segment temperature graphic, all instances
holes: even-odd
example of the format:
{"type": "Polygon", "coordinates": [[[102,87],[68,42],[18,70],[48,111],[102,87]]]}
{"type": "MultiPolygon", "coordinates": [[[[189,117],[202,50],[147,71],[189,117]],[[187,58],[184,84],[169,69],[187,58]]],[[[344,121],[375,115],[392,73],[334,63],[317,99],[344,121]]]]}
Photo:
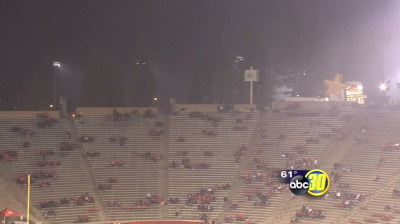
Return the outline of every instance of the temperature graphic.
{"type": "Polygon", "coordinates": [[[317,169],[312,170],[282,170],[280,174],[281,178],[288,184],[290,189],[293,194],[298,195],[303,195],[307,193],[314,196],[320,196],[326,193],[330,186],[330,180],[328,175],[324,171],[317,169]]]}

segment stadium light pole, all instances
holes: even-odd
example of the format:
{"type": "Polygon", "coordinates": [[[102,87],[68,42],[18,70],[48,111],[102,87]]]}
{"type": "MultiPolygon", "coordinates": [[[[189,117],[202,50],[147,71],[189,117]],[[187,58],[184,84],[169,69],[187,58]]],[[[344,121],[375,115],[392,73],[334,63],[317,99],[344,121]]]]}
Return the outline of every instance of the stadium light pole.
{"type": "Polygon", "coordinates": [[[57,68],[58,68],[62,65],[59,62],[55,61],[53,61],[53,108],[57,107],[56,106],[57,101],[56,100],[56,72],[57,68]]]}

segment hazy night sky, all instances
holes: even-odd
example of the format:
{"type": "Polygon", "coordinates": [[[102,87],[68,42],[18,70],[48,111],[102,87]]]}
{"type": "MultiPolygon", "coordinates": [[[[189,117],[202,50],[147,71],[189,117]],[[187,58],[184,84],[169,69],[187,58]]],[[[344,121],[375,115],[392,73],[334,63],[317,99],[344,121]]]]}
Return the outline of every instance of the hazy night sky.
{"type": "MultiPolygon", "coordinates": [[[[48,73],[50,78],[53,72],[52,61],[57,60],[63,64],[61,72],[64,87],[76,92],[82,67],[94,53],[93,48],[98,54],[112,48],[118,60],[124,63],[135,63],[134,51],[140,37],[145,37],[149,48],[149,52],[159,79],[159,95],[164,96],[177,96],[179,100],[185,101],[188,90],[187,85],[197,64],[218,32],[223,34],[233,52],[240,56],[241,51],[237,47],[243,39],[244,33],[251,29],[265,41],[270,58],[273,58],[276,42],[284,37],[290,27],[300,27],[299,36],[306,35],[301,28],[313,24],[319,27],[316,38],[322,38],[326,46],[318,54],[332,54],[331,66],[337,67],[337,72],[341,72],[346,80],[358,80],[374,87],[375,81],[384,77],[400,83],[400,1],[392,0],[286,0],[267,1],[251,0],[146,0],[112,1],[87,0],[83,1],[34,0],[0,0],[0,97],[18,93],[23,94],[29,83],[25,81],[36,73],[48,73]],[[353,49],[345,63],[341,60],[344,49],[353,49]]],[[[272,59],[265,62],[267,68],[273,63],[272,59]]],[[[42,80],[50,85],[53,80],[42,80]]]]}

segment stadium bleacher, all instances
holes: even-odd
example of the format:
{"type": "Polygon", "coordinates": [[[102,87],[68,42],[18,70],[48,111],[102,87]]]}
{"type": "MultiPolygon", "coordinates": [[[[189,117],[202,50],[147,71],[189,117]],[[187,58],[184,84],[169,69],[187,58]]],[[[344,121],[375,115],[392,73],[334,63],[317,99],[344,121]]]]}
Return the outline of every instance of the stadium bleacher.
{"type": "MultiPolygon", "coordinates": [[[[41,170],[47,171],[56,173],[56,178],[35,178],[36,182],[31,184],[31,205],[37,207],[42,200],[59,200],[65,197],[69,198],[81,196],[91,192],[83,166],[82,154],[78,151],[70,151],[67,157],[61,157],[59,147],[63,141],[72,142],[67,139],[65,134],[66,130],[70,129],[70,122],[66,120],[57,118],[58,114],[50,113],[58,122],[52,127],[39,128],[37,125],[42,119],[38,118],[35,113],[29,113],[18,116],[1,116],[0,121],[0,147],[2,151],[14,151],[18,153],[18,160],[14,161],[7,161],[3,160],[7,165],[10,171],[14,173],[14,178],[18,174],[29,174],[33,175],[41,170]],[[37,161],[43,159],[40,154],[40,150],[54,150],[54,155],[46,157],[46,160],[56,161],[60,161],[61,165],[53,167],[49,166],[45,167],[37,167],[37,161]],[[20,133],[11,131],[13,126],[17,126],[35,132],[30,136],[26,136],[20,133]],[[39,185],[42,180],[51,182],[50,187],[40,187],[39,185]],[[26,141],[32,141],[32,147],[24,148],[22,144],[26,141]]],[[[49,216],[48,219],[51,223],[71,223],[77,220],[79,215],[89,214],[92,221],[100,221],[100,216],[96,210],[90,211],[91,208],[96,207],[95,203],[86,203],[81,206],[67,204],[57,207],[40,209],[41,213],[46,214],[49,209],[54,209],[57,215],[49,216]]],[[[25,192],[27,188],[26,185],[22,187],[25,192]]]]}
{"type": "MultiPolygon", "coordinates": [[[[397,113],[389,111],[369,111],[359,112],[349,104],[337,105],[333,114],[332,105],[324,103],[317,105],[307,102],[296,105],[278,102],[269,113],[262,113],[249,107],[235,107],[236,113],[220,113],[215,105],[176,105],[177,111],[168,115],[158,112],[156,117],[143,117],[146,109],[116,108],[123,113],[129,113],[129,119],[113,120],[113,108],[80,108],[84,117],[69,119],[59,118],[58,114],[50,113],[58,122],[51,127],[37,127],[44,118],[37,118],[36,112],[0,117],[0,152],[13,151],[18,152],[18,161],[1,160],[15,177],[19,174],[33,174],[40,170],[55,171],[57,179],[47,179],[52,184],[48,187],[39,187],[40,179],[32,185],[32,205],[38,207],[41,200],[59,200],[65,197],[77,197],[87,194],[95,198],[96,203],[85,203],[81,206],[68,204],[53,208],[37,209],[44,215],[50,209],[54,209],[57,214],[48,216],[45,222],[54,223],[75,223],[79,216],[88,214],[92,222],[140,220],[200,220],[198,204],[187,205],[188,193],[199,192],[201,188],[215,190],[211,204],[213,210],[204,214],[221,224],[226,216],[232,217],[232,223],[246,223],[235,219],[237,214],[245,214],[247,220],[252,220],[256,223],[287,223],[304,204],[323,210],[325,218],[320,220],[300,218],[303,223],[332,223],[381,221],[379,215],[396,215],[396,198],[392,196],[393,189],[399,184],[397,150],[381,151],[380,146],[398,141],[397,113]],[[289,168],[288,158],[282,156],[283,152],[300,157],[305,156],[311,161],[318,160],[317,167],[335,171],[332,164],[351,165],[351,171],[343,174],[342,180],[350,185],[348,191],[367,195],[366,199],[351,209],[343,207],[343,200],[334,198],[335,192],[340,190],[336,184],[331,185],[328,198],[322,197],[312,200],[307,197],[291,197],[287,187],[280,183],[279,177],[274,177],[271,185],[261,182],[245,183],[240,176],[244,173],[257,173],[256,161],[263,161],[268,168],[284,169],[289,168]],[[283,192],[273,192],[266,205],[260,205],[258,200],[245,200],[245,194],[257,188],[265,193],[277,191],[279,184],[283,192]],[[158,203],[140,208],[139,201],[147,198],[148,194],[165,199],[165,205],[158,203]],[[79,148],[62,157],[60,147],[62,142],[76,144],[79,148]],[[206,163],[208,168],[184,168],[182,157],[195,164],[206,163]],[[38,160],[61,161],[59,166],[37,167],[38,160]],[[31,136],[11,131],[16,126],[35,132],[31,136]],[[343,148],[339,158],[334,156],[332,150],[336,145],[343,148]],[[42,158],[39,150],[53,150],[54,154],[42,158]],[[346,129],[352,130],[342,141],[340,130],[346,129]],[[234,154],[243,146],[247,147],[242,155],[235,158],[234,154]],[[123,160],[123,167],[111,166],[112,161],[123,160]],[[296,152],[302,144],[308,155],[301,155],[296,152]],[[391,200],[395,205],[391,211],[385,210],[385,206],[391,200]],[[231,189],[217,189],[220,184],[230,184],[231,189]],[[81,136],[92,137],[94,141],[81,141],[81,136]],[[169,203],[168,198],[179,198],[179,203],[169,203]],[[231,202],[238,204],[235,210],[228,209],[231,202]],[[111,189],[99,190],[99,184],[103,184],[111,189]],[[307,144],[308,137],[319,141],[307,144]],[[25,141],[31,142],[33,146],[23,147],[25,141]],[[354,116],[360,116],[362,122],[355,121],[354,116]],[[120,137],[125,137],[126,141],[120,144],[120,137]],[[365,133],[360,131],[360,126],[365,126],[365,133]],[[68,139],[67,130],[71,132],[72,137],[68,139]],[[352,138],[360,138],[359,142],[353,142],[352,138]],[[116,183],[110,183],[110,179],[115,177],[116,183]],[[379,173],[380,181],[373,180],[379,173]],[[387,156],[388,161],[378,161],[387,156]],[[322,137],[323,132],[331,137],[322,137]],[[174,161],[177,167],[170,167],[174,161]],[[325,168],[324,164],[329,164],[330,168],[325,168]],[[96,154],[88,156],[87,152],[96,154]],[[223,202],[226,197],[229,202],[223,202]]],[[[397,223],[393,220],[384,220],[385,223],[397,223]]],[[[26,185],[20,185],[21,189],[26,190],[26,185]]]]}

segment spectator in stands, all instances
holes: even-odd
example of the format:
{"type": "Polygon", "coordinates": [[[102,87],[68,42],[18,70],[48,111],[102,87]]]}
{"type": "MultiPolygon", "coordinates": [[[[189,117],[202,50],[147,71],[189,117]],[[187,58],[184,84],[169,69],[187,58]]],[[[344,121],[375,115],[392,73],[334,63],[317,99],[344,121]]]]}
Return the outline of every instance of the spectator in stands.
{"type": "Polygon", "coordinates": [[[390,200],[389,202],[387,202],[385,206],[385,210],[390,210],[388,211],[392,210],[393,206],[394,208],[394,202],[393,204],[390,200]]]}
{"type": "Polygon", "coordinates": [[[392,195],[393,196],[399,197],[400,195],[400,189],[398,188],[394,188],[392,195]]]}
{"type": "Polygon", "coordinates": [[[177,163],[174,161],[172,161],[171,165],[169,166],[172,170],[173,169],[177,168],[177,163]]]}
{"type": "Polygon", "coordinates": [[[29,148],[28,147],[32,146],[32,142],[30,141],[25,141],[23,144],[24,149],[25,148],[29,148]]]}
{"type": "Polygon", "coordinates": [[[236,216],[236,221],[245,221],[246,219],[246,215],[244,214],[238,213],[236,216]]]}
{"type": "Polygon", "coordinates": [[[120,144],[120,146],[124,146],[124,145],[127,140],[127,138],[123,136],[120,136],[119,140],[120,144]]]}
{"type": "Polygon", "coordinates": [[[227,214],[224,220],[226,223],[231,223],[232,222],[232,218],[228,215],[227,214]]]}
{"type": "Polygon", "coordinates": [[[177,139],[177,142],[185,142],[185,138],[181,136],[177,139]]]}

